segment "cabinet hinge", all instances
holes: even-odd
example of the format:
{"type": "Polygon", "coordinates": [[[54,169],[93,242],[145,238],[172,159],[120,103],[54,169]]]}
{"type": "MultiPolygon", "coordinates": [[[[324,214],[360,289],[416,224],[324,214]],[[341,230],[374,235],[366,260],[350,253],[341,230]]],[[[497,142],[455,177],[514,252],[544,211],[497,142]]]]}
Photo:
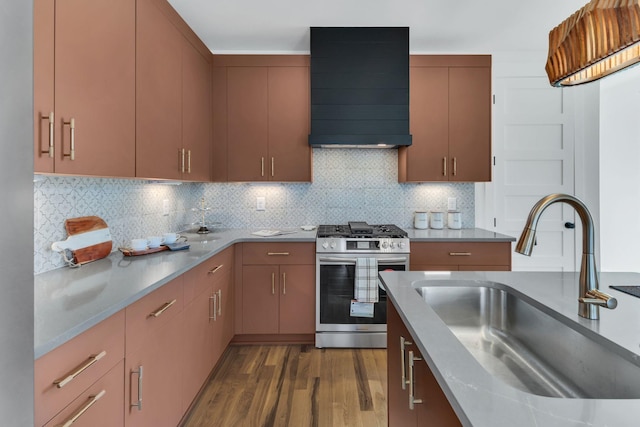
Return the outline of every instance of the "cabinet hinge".
{"type": "Polygon", "coordinates": [[[497,227],[497,220],[495,217],[493,220],[494,223],[494,227],[497,227]]]}

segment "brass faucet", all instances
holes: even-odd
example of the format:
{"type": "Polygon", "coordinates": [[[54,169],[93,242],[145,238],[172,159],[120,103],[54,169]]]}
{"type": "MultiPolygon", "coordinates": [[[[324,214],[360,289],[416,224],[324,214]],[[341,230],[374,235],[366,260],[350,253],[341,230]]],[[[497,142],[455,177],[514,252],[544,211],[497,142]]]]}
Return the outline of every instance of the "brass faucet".
{"type": "Polygon", "coordinates": [[[611,296],[599,290],[598,280],[594,252],[594,226],[592,217],[585,204],[574,196],[556,193],[548,195],[541,199],[533,206],[519,240],[516,246],[515,251],[521,254],[530,256],[534,247],[537,224],[543,211],[549,206],[557,202],[567,203],[575,209],[581,219],[583,232],[583,252],[579,280],[579,316],[589,319],[599,320],[599,306],[611,309],[617,308],[617,300],[611,296]]]}

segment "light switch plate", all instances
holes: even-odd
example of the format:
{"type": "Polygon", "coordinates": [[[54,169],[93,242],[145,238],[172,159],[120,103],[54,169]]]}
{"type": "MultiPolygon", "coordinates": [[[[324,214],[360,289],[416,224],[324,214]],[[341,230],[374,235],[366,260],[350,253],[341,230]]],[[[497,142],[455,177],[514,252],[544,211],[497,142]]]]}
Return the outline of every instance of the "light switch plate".
{"type": "Polygon", "coordinates": [[[168,216],[169,214],[169,200],[167,199],[163,199],[162,202],[162,215],[164,216],[168,216]]]}
{"type": "Polygon", "coordinates": [[[454,197],[449,197],[448,200],[448,210],[457,210],[457,199],[454,197]]]}
{"type": "Polygon", "coordinates": [[[259,211],[265,211],[266,205],[266,198],[261,196],[258,196],[256,200],[256,210],[259,211]]]}

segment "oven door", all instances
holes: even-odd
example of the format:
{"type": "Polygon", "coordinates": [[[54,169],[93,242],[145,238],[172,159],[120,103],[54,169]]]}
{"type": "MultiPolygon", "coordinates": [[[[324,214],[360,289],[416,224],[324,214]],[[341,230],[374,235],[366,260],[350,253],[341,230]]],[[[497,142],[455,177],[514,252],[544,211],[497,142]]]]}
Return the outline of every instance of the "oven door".
{"type": "MultiPolygon", "coordinates": [[[[316,282],[316,332],[349,332],[354,331],[369,332],[386,331],[387,311],[387,295],[383,288],[379,288],[379,302],[374,303],[373,317],[351,316],[351,303],[354,297],[355,269],[356,260],[353,254],[333,254],[331,255],[317,255],[316,282]]],[[[408,255],[403,254],[399,255],[363,254],[363,256],[377,258],[379,271],[390,270],[403,271],[408,270],[409,260],[408,255]]]]}

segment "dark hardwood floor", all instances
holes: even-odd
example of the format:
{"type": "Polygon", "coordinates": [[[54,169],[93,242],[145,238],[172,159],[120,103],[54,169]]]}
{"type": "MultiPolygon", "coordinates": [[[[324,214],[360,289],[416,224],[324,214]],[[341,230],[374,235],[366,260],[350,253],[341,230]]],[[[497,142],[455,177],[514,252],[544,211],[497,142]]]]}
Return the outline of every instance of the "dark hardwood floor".
{"type": "Polygon", "coordinates": [[[181,427],[227,426],[269,427],[274,426],[341,426],[387,427],[387,396],[386,349],[320,349],[307,345],[257,345],[253,346],[230,346],[181,427]]]}

